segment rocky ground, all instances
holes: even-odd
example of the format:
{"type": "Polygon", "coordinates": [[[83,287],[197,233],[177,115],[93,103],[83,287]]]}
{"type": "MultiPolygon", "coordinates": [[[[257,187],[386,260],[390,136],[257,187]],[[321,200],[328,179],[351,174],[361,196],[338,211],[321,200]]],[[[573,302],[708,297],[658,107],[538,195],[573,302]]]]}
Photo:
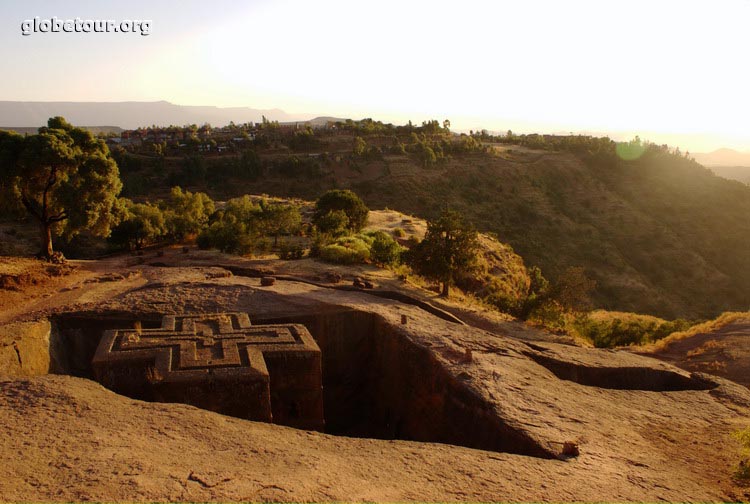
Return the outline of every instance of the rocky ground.
{"type": "MultiPolygon", "coordinates": [[[[300,501],[323,500],[564,501],[748,500],[750,491],[731,478],[739,453],[730,433],[750,423],[750,390],[724,378],[686,371],[654,359],[623,352],[582,348],[509,320],[490,316],[478,307],[438,306],[467,322],[460,325],[414,305],[357,290],[332,289],[351,284],[351,276],[369,277],[379,290],[399,291],[422,301],[436,301],[376,269],[343,270],[311,262],[250,261],[215,254],[169,249],[162,256],[118,257],[92,262],[74,262],[65,275],[42,278],[29,289],[0,291],[0,366],[0,422],[4,433],[0,447],[0,499],[9,501],[50,500],[251,500],[300,501]],[[123,313],[150,320],[165,313],[246,311],[253,320],[307,317],[324,353],[324,366],[341,365],[325,357],[338,348],[351,348],[349,378],[361,380],[361,399],[371,405],[360,420],[409,440],[345,437],[235,419],[185,405],[148,403],[119,396],[86,378],[46,373],[50,369],[66,373],[80,348],[61,348],[54,329],[61,318],[85,315],[91,322],[123,313]],[[261,286],[259,276],[273,273],[279,278],[273,286],[261,286]],[[378,421],[384,418],[398,421],[399,430],[378,421]],[[562,449],[566,442],[574,444],[579,454],[562,449]],[[340,283],[329,282],[335,272],[344,278],[340,283]]],[[[327,399],[328,414],[355,417],[343,394],[327,399]]]]}
{"type": "Polygon", "coordinates": [[[737,320],[712,330],[695,334],[685,338],[675,339],[667,344],[658,346],[646,354],[690,371],[697,371],[718,375],[746,386],[750,388],[750,317],[737,320]]]}

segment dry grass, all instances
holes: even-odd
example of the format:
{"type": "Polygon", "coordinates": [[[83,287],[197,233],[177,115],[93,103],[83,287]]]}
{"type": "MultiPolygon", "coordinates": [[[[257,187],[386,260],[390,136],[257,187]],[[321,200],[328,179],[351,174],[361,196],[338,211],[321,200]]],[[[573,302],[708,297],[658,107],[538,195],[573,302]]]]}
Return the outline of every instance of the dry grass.
{"type": "Polygon", "coordinates": [[[643,348],[644,352],[654,353],[660,351],[665,350],[668,346],[676,341],[682,340],[699,334],[711,332],[719,329],[738,320],[750,318],[750,312],[726,312],[715,319],[699,324],[692,326],[689,330],[676,332],[651,345],[643,348]]]}
{"type": "Polygon", "coordinates": [[[692,350],[688,351],[686,355],[688,359],[700,356],[706,353],[706,351],[713,349],[720,349],[725,347],[725,344],[719,342],[715,340],[710,340],[705,343],[699,347],[692,350]]]}
{"type": "Polygon", "coordinates": [[[364,231],[383,231],[392,235],[395,230],[399,229],[403,230],[404,234],[401,238],[407,239],[411,237],[422,239],[426,233],[427,224],[425,220],[399,212],[392,210],[387,209],[383,210],[371,210],[368,216],[368,219],[364,231]]]}
{"type": "Polygon", "coordinates": [[[595,310],[589,313],[589,317],[592,321],[599,322],[609,322],[618,319],[624,322],[655,323],[660,324],[667,322],[667,320],[654,316],[650,315],[628,312],[601,310],[595,310]]]}

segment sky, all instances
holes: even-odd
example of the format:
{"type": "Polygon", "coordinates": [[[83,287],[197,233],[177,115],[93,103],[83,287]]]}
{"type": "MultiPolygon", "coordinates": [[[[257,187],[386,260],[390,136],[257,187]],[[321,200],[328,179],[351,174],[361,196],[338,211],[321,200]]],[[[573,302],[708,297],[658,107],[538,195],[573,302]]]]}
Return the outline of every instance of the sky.
{"type": "Polygon", "coordinates": [[[463,0],[459,1],[385,0],[234,0],[22,1],[0,0],[0,100],[47,101],[169,101],[176,104],[280,108],[288,113],[374,119],[397,123],[450,119],[453,130],[485,129],[496,131],[609,134],[613,136],[643,138],[697,152],[726,147],[750,151],[750,29],[750,0],[463,0]],[[22,21],[33,18],[151,20],[150,34],[128,33],[21,33],[22,21]]]}

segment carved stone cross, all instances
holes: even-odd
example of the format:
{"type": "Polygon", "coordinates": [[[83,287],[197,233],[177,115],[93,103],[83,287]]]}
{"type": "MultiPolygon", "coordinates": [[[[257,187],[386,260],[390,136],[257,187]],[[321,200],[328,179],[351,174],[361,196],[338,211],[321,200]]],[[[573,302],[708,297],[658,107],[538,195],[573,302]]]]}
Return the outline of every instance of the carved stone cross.
{"type": "Polygon", "coordinates": [[[91,364],[97,381],[114,391],[130,397],[161,402],[181,402],[238,417],[319,430],[323,428],[321,357],[319,348],[305,327],[298,324],[252,326],[246,313],[209,314],[165,316],[159,329],[106,330],[91,364]]]}

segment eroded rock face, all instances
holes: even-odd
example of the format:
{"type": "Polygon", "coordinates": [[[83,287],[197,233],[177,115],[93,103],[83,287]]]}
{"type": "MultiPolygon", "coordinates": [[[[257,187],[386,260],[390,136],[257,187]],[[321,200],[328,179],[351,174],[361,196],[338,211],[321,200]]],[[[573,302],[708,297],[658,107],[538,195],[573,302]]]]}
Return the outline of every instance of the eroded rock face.
{"type": "Polygon", "coordinates": [[[727,380],[688,373],[667,364],[622,352],[578,348],[555,343],[527,342],[444,320],[415,306],[361,292],[338,291],[282,280],[261,289],[259,279],[233,277],[202,281],[184,280],[188,272],[175,269],[180,279],[166,275],[148,285],[53,316],[58,326],[72,335],[69,340],[88,352],[101,338],[97,314],[116,317],[120,328],[132,328],[133,320],[159,321],[163,312],[179,314],[245,311],[256,324],[304,324],[322,351],[324,401],[328,432],[361,438],[325,435],[229,418],[177,404],[149,404],[114,395],[88,380],[54,377],[0,383],[0,420],[10,434],[0,452],[9,463],[0,466],[0,495],[37,500],[125,499],[166,500],[496,500],[500,495],[509,500],[735,500],[747,497],[730,481],[737,452],[730,433],[745,426],[750,415],[750,391],[727,380]],[[76,446],[75,463],[70,462],[69,446],[76,446]],[[49,482],[65,481],[64,492],[49,482]],[[13,459],[23,450],[25,461],[13,459]]]}
{"type": "Polygon", "coordinates": [[[56,365],[50,351],[50,338],[51,326],[47,320],[34,322],[17,322],[0,327],[0,375],[15,376],[32,376],[48,374],[56,365]]]}
{"type": "Polygon", "coordinates": [[[105,331],[92,362],[94,377],[109,389],[130,397],[159,402],[178,402],[245,419],[277,423],[314,430],[322,430],[324,424],[321,379],[321,358],[319,348],[304,326],[291,324],[253,326],[245,313],[219,313],[195,315],[165,316],[160,329],[122,329],[105,331]]]}

